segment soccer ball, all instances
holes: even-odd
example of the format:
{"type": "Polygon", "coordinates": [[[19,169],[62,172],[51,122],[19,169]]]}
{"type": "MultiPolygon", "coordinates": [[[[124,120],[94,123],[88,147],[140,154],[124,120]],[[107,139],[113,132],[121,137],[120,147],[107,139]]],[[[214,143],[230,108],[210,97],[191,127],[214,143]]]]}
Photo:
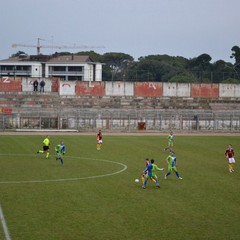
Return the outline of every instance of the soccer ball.
{"type": "Polygon", "coordinates": [[[135,179],[135,182],[138,183],[139,181],[139,179],[135,179]]]}

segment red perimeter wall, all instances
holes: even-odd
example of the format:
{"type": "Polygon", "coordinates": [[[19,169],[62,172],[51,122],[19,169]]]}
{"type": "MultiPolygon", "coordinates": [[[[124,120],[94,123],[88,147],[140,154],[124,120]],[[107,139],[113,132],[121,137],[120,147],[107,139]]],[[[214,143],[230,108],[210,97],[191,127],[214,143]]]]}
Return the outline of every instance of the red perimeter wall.
{"type": "Polygon", "coordinates": [[[162,97],[163,95],[163,85],[162,83],[148,82],[137,82],[135,83],[134,84],[134,96],[139,97],[162,97]]]}
{"type": "Polygon", "coordinates": [[[104,96],[105,94],[105,86],[104,82],[83,82],[77,81],[76,86],[75,92],[76,96],[104,96]]]}
{"type": "Polygon", "coordinates": [[[1,77],[0,80],[0,91],[3,92],[21,92],[22,90],[22,82],[20,78],[14,78],[16,79],[11,78],[11,79],[7,77],[1,77]]]}
{"type": "Polygon", "coordinates": [[[191,97],[196,98],[196,97],[207,98],[218,98],[219,96],[219,84],[191,84],[191,97]]]}
{"type": "Polygon", "coordinates": [[[59,90],[59,79],[57,78],[52,78],[52,92],[58,92],[59,90]]]}

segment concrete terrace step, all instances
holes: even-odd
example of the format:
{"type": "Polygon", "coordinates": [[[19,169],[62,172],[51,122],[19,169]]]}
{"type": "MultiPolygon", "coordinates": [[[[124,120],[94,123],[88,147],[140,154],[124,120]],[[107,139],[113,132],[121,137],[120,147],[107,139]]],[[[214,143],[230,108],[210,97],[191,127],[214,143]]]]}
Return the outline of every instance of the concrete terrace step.
{"type": "Polygon", "coordinates": [[[124,97],[120,96],[106,96],[102,97],[96,96],[61,96],[57,93],[41,93],[37,92],[23,93],[10,93],[0,92],[0,107],[12,108],[14,112],[26,111],[27,112],[44,110],[53,112],[57,110],[86,109],[131,109],[136,110],[147,109],[172,110],[176,109],[203,110],[240,110],[240,99],[233,99],[229,98],[225,99],[196,98],[166,97],[159,98],[151,97],[132,97],[128,96],[124,97]]]}

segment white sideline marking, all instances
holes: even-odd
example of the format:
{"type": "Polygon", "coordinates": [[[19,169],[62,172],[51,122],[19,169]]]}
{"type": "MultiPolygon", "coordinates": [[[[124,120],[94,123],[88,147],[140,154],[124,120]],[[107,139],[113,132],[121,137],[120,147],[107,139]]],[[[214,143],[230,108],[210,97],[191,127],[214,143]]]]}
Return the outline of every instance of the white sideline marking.
{"type": "MultiPolygon", "coordinates": [[[[54,179],[38,180],[34,180],[10,181],[0,181],[0,184],[12,184],[31,183],[39,183],[54,182],[73,181],[88,179],[92,179],[97,178],[110,176],[118,174],[126,170],[127,169],[127,165],[121,163],[103,159],[95,159],[91,158],[79,157],[67,156],[70,158],[83,159],[99,161],[117,164],[123,167],[122,169],[116,172],[109,173],[107,174],[99,175],[84,177],[73,178],[61,179],[54,179]]],[[[0,156],[35,156],[37,155],[29,154],[30,155],[25,154],[0,154],[0,156]]]]}
{"type": "Polygon", "coordinates": [[[5,237],[6,240],[11,240],[7,225],[5,220],[1,205],[0,203],[0,217],[4,233],[5,237]]]}
{"type": "MultiPolygon", "coordinates": [[[[46,129],[16,129],[16,132],[46,132],[46,129]]],[[[78,130],[72,129],[48,129],[47,132],[78,132],[78,130]]]]}

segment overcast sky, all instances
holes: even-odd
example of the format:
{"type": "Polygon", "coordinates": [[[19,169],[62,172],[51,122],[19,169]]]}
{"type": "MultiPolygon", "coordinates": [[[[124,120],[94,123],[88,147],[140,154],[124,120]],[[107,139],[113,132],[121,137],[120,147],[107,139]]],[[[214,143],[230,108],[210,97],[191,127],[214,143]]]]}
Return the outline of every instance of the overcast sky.
{"type": "Polygon", "coordinates": [[[212,62],[219,60],[230,61],[231,49],[235,45],[240,46],[240,0],[65,0],[1,0],[0,16],[1,22],[0,45],[0,59],[8,58],[12,54],[20,50],[30,54],[36,54],[36,47],[22,47],[12,48],[13,43],[29,45],[37,45],[37,38],[43,39],[40,44],[49,46],[54,45],[72,45],[105,46],[105,48],[85,49],[81,48],[69,49],[41,48],[41,54],[49,54],[59,51],[77,52],[91,50],[101,54],[108,52],[120,52],[128,54],[137,59],[142,56],[165,54],[172,56],[181,56],[190,59],[207,52],[212,58],[212,62]]]}

